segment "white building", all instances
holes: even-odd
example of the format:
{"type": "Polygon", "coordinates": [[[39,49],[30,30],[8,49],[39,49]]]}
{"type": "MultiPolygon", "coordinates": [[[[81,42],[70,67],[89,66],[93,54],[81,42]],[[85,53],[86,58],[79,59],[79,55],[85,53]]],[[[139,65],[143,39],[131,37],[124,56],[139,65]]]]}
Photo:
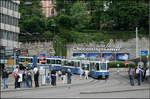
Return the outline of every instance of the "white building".
{"type": "MultiPolygon", "coordinates": [[[[20,17],[19,8],[20,1],[18,0],[0,0],[0,60],[5,59],[8,53],[6,52],[9,51],[12,55],[13,49],[14,49],[19,47],[18,40],[18,36],[20,32],[20,28],[18,26],[19,21],[20,17]]],[[[3,61],[0,61],[0,63],[3,63],[3,61]]]]}

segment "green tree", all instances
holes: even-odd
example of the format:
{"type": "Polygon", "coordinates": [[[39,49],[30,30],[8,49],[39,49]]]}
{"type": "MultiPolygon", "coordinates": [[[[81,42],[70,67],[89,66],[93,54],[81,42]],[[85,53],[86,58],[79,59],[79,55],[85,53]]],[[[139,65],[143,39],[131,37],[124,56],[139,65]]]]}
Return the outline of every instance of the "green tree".
{"type": "Polygon", "coordinates": [[[88,13],[87,8],[85,3],[76,2],[72,7],[70,10],[70,14],[72,17],[72,24],[76,30],[81,31],[83,30],[81,29],[86,29],[88,26],[89,22],[91,18],[89,14],[88,16],[88,13]]]}
{"type": "Polygon", "coordinates": [[[71,21],[71,17],[67,15],[62,14],[62,15],[59,16],[57,20],[57,23],[62,27],[70,29],[72,26],[71,21]]]}

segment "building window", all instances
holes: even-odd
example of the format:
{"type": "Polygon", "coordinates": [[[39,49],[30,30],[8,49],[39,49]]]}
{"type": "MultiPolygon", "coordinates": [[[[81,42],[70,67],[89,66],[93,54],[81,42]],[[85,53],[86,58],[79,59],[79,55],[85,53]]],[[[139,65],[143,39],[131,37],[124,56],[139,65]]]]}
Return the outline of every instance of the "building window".
{"type": "Polygon", "coordinates": [[[54,4],[54,0],[51,0],[51,4],[54,4]]]}
{"type": "Polygon", "coordinates": [[[2,32],[3,34],[2,33],[3,37],[2,38],[7,40],[7,31],[4,31],[2,32]]]}
{"type": "Polygon", "coordinates": [[[14,10],[14,3],[11,3],[11,8],[9,9],[14,10]]]}
{"type": "Polygon", "coordinates": [[[53,17],[54,13],[54,9],[51,10],[51,14],[53,17]]]}
{"type": "Polygon", "coordinates": [[[0,7],[3,7],[3,3],[2,5],[3,1],[1,0],[0,1],[0,7]]]}

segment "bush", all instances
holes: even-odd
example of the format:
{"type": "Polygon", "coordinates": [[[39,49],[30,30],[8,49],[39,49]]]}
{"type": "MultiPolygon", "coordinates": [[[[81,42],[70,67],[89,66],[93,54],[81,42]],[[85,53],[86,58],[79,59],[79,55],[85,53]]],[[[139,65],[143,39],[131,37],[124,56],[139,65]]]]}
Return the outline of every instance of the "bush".
{"type": "Polygon", "coordinates": [[[119,68],[126,68],[128,67],[124,64],[126,63],[120,62],[109,62],[108,65],[109,68],[118,68],[117,64],[119,64],[119,68]]]}

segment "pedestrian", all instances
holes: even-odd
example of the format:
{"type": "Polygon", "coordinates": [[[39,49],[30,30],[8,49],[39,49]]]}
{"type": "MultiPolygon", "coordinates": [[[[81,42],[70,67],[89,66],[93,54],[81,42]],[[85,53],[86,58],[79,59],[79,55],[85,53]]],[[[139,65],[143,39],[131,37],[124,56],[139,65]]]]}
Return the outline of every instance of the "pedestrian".
{"type": "Polygon", "coordinates": [[[34,65],[33,73],[34,71],[34,76],[35,88],[38,87],[39,87],[39,81],[38,83],[39,77],[39,70],[36,65],[35,67],[34,65]]]}
{"type": "Polygon", "coordinates": [[[148,81],[149,84],[150,82],[150,71],[148,67],[146,70],[146,75],[145,73],[146,78],[148,81]]]}
{"type": "Polygon", "coordinates": [[[72,70],[68,69],[67,74],[67,84],[71,84],[71,75],[72,77],[71,71],[72,70]]]}
{"type": "Polygon", "coordinates": [[[61,77],[62,73],[60,69],[58,72],[58,80],[61,80],[61,77]]]}
{"type": "Polygon", "coordinates": [[[51,85],[56,86],[56,72],[55,68],[52,68],[51,75],[51,85]]]}
{"type": "Polygon", "coordinates": [[[2,78],[4,87],[5,88],[3,89],[8,88],[7,81],[8,78],[10,73],[7,72],[6,69],[3,69],[2,72],[2,78]]]}
{"type": "Polygon", "coordinates": [[[21,88],[21,84],[23,80],[23,76],[21,71],[19,69],[18,74],[18,88],[21,88]]]}
{"type": "Polygon", "coordinates": [[[139,87],[141,85],[142,77],[142,71],[140,67],[140,66],[141,65],[137,66],[136,72],[138,83],[139,87]]]}
{"type": "Polygon", "coordinates": [[[61,75],[63,82],[64,85],[66,81],[66,74],[65,69],[62,69],[62,77],[61,75]]]}
{"type": "Polygon", "coordinates": [[[27,69],[27,75],[28,87],[31,88],[32,86],[32,74],[30,70],[31,69],[27,69]]]}
{"type": "Polygon", "coordinates": [[[82,78],[82,76],[84,72],[81,68],[80,70],[80,81],[82,78]]]}
{"type": "Polygon", "coordinates": [[[17,65],[16,67],[13,71],[13,75],[15,79],[15,88],[18,88],[18,82],[19,76],[18,75],[19,67],[17,65]]]}
{"type": "Polygon", "coordinates": [[[89,71],[87,70],[85,70],[85,79],[88,79],[88,75],[89,71]]]}
{"type": "Polygon", "coordinates": [[[131,86],[134,86],[134,77],[135,71],[134,67],[129,67],[129,71],[128,71],[130,82],[131,86]]]}

